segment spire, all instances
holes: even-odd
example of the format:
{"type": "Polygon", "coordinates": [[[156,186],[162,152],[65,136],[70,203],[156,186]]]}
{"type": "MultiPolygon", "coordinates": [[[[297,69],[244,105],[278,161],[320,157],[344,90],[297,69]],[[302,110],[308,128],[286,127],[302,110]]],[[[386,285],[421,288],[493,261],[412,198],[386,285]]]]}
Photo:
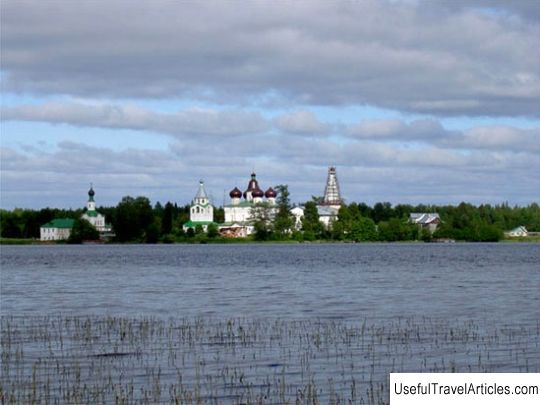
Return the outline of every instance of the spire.
{"type": "Polygon", "coordinates": [[[337,178],[336,169],[335,167],[330,167],[328,170],[327,182],[326,183],[324,195],[322,205],[342,205],[342,200],[340,195],[339,184],[337,178]]]}
{"type": "Polygon", "coordinates": [[[195,204],[205,205],[208,204],[209,200],[207,193],[205,189],[204,182],[203,180],[200,180],[199,184],[199,188],[193,202],[195,204]]]}
{"type": "Polygon", "coordinates": [[[204,181],[202,180],[200,180],[199,187],[198,191],[195,197],[195,199],[206,199],[208,198],[204,185],[204,181]]]}

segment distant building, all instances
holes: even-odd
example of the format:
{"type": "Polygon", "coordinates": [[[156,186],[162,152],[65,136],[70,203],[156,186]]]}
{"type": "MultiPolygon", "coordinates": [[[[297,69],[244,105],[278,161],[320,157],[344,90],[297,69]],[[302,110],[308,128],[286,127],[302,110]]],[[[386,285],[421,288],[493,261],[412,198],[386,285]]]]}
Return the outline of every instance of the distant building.
{"type": "Polygon", "coordinates": [[[317,206],[320,221],[328,228],[332,222],[336,220],[340,208],[343,203],[340,193],[339,183],[337,177],[336,167],[329,167],[323,200],[317,206]]]}
{"type": "Polygon", "coordinates": [[[75,219],[63,218],[61,219],[55,219],[47,223],[40,227],[40,240],[45,241],[50,241],[67,240],[71,234],[75,221],[75,219]]]}
{"type": "Polygon", "coordinates": [[[438,213],[411,213],[409,217],[409,222],[417,224],[423,229],[426,229],[430,231],[430,233],[434,233],[441,222],[440,218],[438,213]]]}
{"type": "Polygon", "coordinates": [[[505,234],[509,237],[526,237],[530,234],[524,226],[519,226],[505,234]]]}
{"type": "Polygon", "coordinates": [[[184,232],[191,228],[194,229],[199,225],[206,232],[210,224],[214,223],[213,219],[214,219],[213,207],[209,199],[202,180],[200,179],[199,188],[192,202],[190,209],[190,220],[183,224],[184,232]]]}
{"type": "Polygon", "coordinates": [[[89,196],[86,209],[87,208],[86,212],[82,215],[82,219],[86,220],[92,224],[100,234],[111,233],[112,229],[111,225],[106,223],[105,216],[100,213],[96,210],[96,205],[94,199],[95,192],[94,192],[92,184],[88,193],[88,197],[89,196]]]}
{"type": "Polygon", "coordinates": [[[220,225],[220,232],[223,236],[232,237],[244,237],[254,233],[253,221],[254,223],[253,212],[256,207],[262,207],[267,206],[270,219],[275,215],[276,209],[276,202],[277,192],[270,186],[264,193],[260,187],[255,173],[252,173],[246,190],[243,192],[237,187],[230,191],[229,195],[231,199],[230,204],[224,206],[225,222],[220,225]]]}

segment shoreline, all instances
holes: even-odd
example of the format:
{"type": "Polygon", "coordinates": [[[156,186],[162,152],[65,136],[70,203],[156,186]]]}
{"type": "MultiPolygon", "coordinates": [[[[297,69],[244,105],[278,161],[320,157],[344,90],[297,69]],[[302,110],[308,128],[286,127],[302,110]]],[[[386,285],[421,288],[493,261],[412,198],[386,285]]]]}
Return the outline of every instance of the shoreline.
{"type": "Polygon", "coordinates": [[[41,246],[68,245],[167,245],[199,245],[210,244],[214,245],[257,244],[281,244],[285,245],[294,244],[387,244],[444,244],[468,244],[499,243],[503,244],[526,243],[540,243],[540,237],[530,237],[528,238],[521,238],[505,239],[495,242],[476,242],[455,240],[445,241],[433,241],[427,242],[419,240],[415,241],[357,241],[320,240],[310,241],[284,240],[273,240],[259,241],[245,238],[231,239],[220,239],[200,241],[189,241],[146,243],[142,242],[122,242],[114,241],[110,242],[90,241],[74,244],[67,243],[66,241],[42,241],[35,239],[20,239],[0,238],[0,246],[28,245],[41,246]]]}

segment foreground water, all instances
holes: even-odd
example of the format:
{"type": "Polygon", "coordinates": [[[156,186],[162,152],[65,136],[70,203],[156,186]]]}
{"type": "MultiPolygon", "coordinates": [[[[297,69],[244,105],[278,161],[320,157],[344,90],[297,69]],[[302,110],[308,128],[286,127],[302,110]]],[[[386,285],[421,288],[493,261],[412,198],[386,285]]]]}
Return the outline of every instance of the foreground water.
{"type": "Polygon", "coordinates": [[[112,246],[3,246],[1,257],[1,314],[28,315],[59,313],[81,315],[114,315],[172,317],[212,316],[219,319],[235,317],[266,318],[319,318],[352,321],[365,318],[390,319],[402,316],[425,316],[453,318],[491,319],[514,322],[537,320],[540,303],[540,244],[400,244],[266,245],[206,245],[112,246]]]}
{"type": "Polygon", "coordinates": [[[349,401],[353,403],[386,403],[388,399],[388,373],[399,371],[474,371],[536,372],[540,371],[540,245],[531,244],[468,244],[262,245],[82,246],[2,246],[1,263],[2,366],[0,398],[22,402],[43,402],[108,403],[112,401],[233,403],[321,403],[349,401]]]}

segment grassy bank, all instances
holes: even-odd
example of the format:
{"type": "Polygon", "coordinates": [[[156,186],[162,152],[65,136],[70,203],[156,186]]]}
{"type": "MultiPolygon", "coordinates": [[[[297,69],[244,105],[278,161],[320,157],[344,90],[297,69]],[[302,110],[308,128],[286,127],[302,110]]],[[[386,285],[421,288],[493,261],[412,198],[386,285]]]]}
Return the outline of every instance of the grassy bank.
{"type": "Polygon", "coordinates": [[[25,245],[38,244],[42,244],[44,243],[40,241],[35,239],[28,239],[8,238],[0,238],[0,245],[25,245]]]}

